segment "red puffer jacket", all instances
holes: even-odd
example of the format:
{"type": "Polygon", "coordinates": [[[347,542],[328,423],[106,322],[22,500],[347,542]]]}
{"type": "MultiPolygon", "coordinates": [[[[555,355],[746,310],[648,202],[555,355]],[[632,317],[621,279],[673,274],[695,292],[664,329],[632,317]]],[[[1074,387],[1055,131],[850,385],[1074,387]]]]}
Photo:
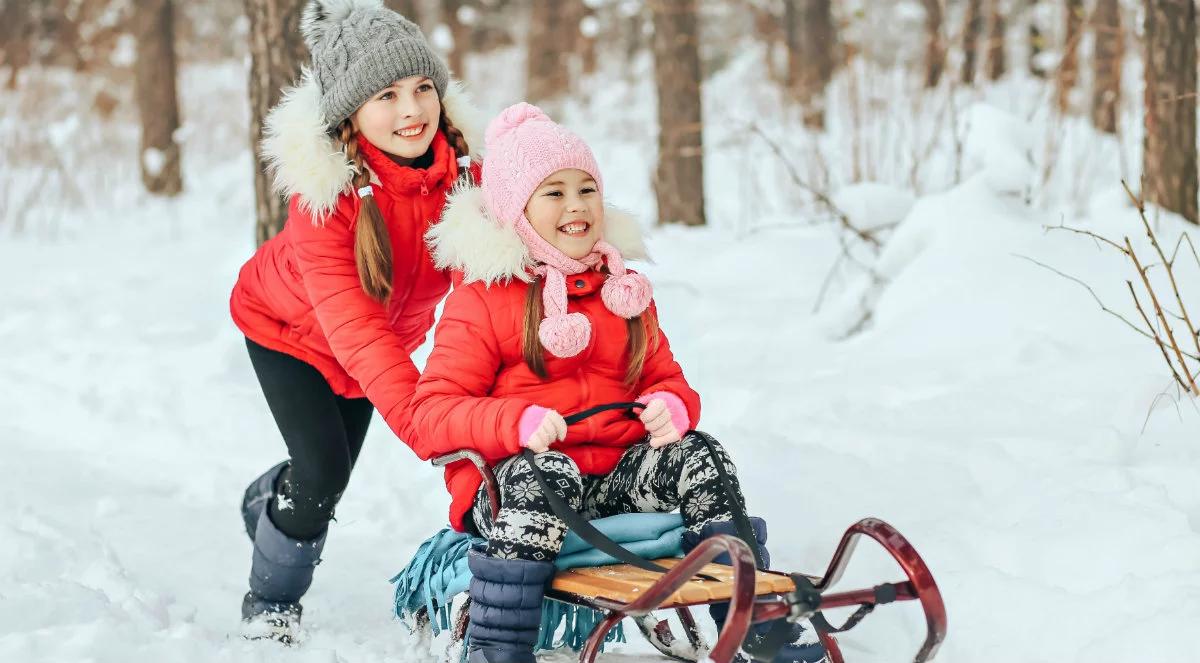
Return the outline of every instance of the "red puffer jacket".
{"type": "MultiPolygon", "coordinates": [[[[435,345],[412,401],[417,442],[414,448],[422,459],[464,448],[476,449],[492,464],[519,452],[518,420],[527,406],[538,405],[569,414],[603,402],[631,401],[646,393],[669,391],[684,400],[692,428],[698,424],[701,399],[686,381],[662,331],[648,350],[642,377],[632,388],[624,385],[627,362],[627,322],[605,308],[600,292],[606,275],[596,272],[567,277],[569,312],[582,312],[592,324],[591,339],[585,351],[571,358],[557,358],[544,352],[549,379],[541,380],[523,362],[522,347],[527,284],[517,280],[490,284],[479,280],[456,286],[447,300],[435,334],[435,345]]],[[[620,412],[606,412],[569,427],[567,438],[551,447],[570,456],[584,474],[605,474],[611,471],[627,447],[645,438],[643,423],[620,412]]],[[[445,480],[452,497],[449,522],[460,531],[482,480],[470,462],[462,461],[446,467],[445,480]]],[[[627,224],[616,212],[606,211],[607,224],[627,224]]],[[[482,235],[482,242],[492,238],[477,231],[458,236],[482,235]]],[[[647,315],[657,316],[653,303],[647,315]]],[[[467,281],[473,280],[468,266],[467,281]]]]}
{"type": "Polygon", "coordinates": [[[359,143],[367,163],[377,179],[372,193],[388,226],[393,260],[393,293],[386,307],[369,297],[361,287],[354,251],[354,228],[361,203],[356,193],[341,193],[331,214],[319,224],[302,207],[300,194],[292,197],[285,229],[263,245],[242,268],[230,302],[234,322],[248,338],[265,347],[292,355],[316,367],[339,396],[367,397],[401,439],[412,444],[408,406],[419,373],[409,357],[433,325],[435,308],[449,289],[449,274],[434,267],[423,237],[431,222],[439,217],[448,191],[459,173],[453,150],[439,131],[432,145],[434,161],[426,168],[400,167],[364,140],[359,143]]]}

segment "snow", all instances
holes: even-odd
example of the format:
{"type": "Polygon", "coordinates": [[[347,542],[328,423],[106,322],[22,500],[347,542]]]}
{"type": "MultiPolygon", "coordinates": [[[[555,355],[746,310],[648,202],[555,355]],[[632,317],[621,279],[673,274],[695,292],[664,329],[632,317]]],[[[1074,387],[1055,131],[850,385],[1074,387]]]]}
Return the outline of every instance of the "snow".
{"type": "MultiPolygon", "coordinates": [[[[736,126],[763,100],[732,82],[750,65],[736,61],[705,90],[710,99],[727,99],[728,120],[706,128],[710,228],[653,228],[649,273],[673,350],[706,403],[702,426],[731,448],[753,512],[768,519],[776,566],[819,574],[847,525],[872,515],[894,524],[924,556],[946,597],[950,630],[938,661],[1170,661],[1191,659],[1200,602],[1200,413],[1194,400],[1176,395],[1157,349],[1099,307],[1084,288],[1030,261],[1034,260],[1087,282],[1108,306],[1134,319],[1125,284],[1132,272],[1115,251],[1053,226],[1063,223],[1117,239],[1127,234],[1149,256],[1141,225],[1119,188],[1115,159],[1093,165],[1082,180],[1044,171],[1043,139],[1054,122],[1026,114],[1021,80],[963,102],[961,179],[954,181],[953,144],[939,141],[913,187],[909,169],[879,161],[878,179],[850,182],[847,127],[836,118],[824,138],[794,137],[787,154],[806,169],[823,148],[832,199],[860,227],[880,229],[884,244],[878,254],[852,243],[855,260],[835,269],[826,301],[816,306],[843,245],[828,213],[799,194],[760,140],[741,140],[736,126]]],[[[421,463],[376,420],[305,604],[306,642],[293,650],[238,638],[238,610],[251,556],[237,509],[246,483],[285,453],[227,309],[227,294],[253,245],[253,207],[240,66],[185,71],[185,104],[224,93],[229,114],[190,112],[196,127],[182,135],[187,192],[167,202],[139,192],[135,140],[97,157],[120,187],[81,182],[94,196],[50,233],[0,229],[0,376],[0,505],[0,661],[431,661],[446,642],[420,642],[391,618],[391,577],[423,539],[444,523],[448,500],[438,471],[421,463]]],[[[570,121],[594,144],[613,200],[646,216],[652,210],[653,110],[644,78],[569,104],[570,121]]],[[[841,640],[850,661],[902,661],[918,648],[924,623],[913,606],[887,606],[841,640]]],[[[866,587],[901,576],[882,552],[864,543],[841,586],[866,587]]],[[[1105,140],[1072,123],[1056,160],[1067,165],[1092,161],[1105,140]]],[[[615,647],[605,660],[660,660],[629,626],[631,643],[615,647]]],[[[1173,247],[1184,223],[1152,210],[1162,245],[1173,247]]],[[[1181,286],[1194,299],[1200,271],[1181,263],[1181,286]]],[[[487,90],[479,97],[490,112],[515,98],[487,90]]],[[[765,113],[756,119],[774,136],[786,118],[765,113]]],[[[48,195],[26,214],[59,204],[48,195]]]]}

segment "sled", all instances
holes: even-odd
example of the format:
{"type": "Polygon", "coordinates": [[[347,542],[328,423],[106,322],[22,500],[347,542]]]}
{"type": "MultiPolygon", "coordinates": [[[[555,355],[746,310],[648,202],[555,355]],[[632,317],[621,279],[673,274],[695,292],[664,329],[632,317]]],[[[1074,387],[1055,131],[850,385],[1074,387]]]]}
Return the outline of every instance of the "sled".
{"type": "MultiPolygon", "coordinates": [[[[653,560],[665,573],[626,564],[559,570],[546,594],[546,599],[598,611],[603,615],[580,648],[580,663],[593,663],[610,631],[628,616],[655,649],[673,659],[693,662],[732,663],[738,653],[766,661],[782,642],[769,643],[746,638],[751,625],[785,620],[791,623],[806,619],[813,625],[831,663],[845,663],[836,636],[851,629],[879,605],[915,600],[923,611],[926,624],[925,639],[912,661],[919,663],[933,659],[946,634],[947,616],[942,598],[931,572],[913,546],[894,527],[877,518],[863,518],[845,531],[823,576],[816,576],[757,569],[754,552],[742,538],[725,534],[704,539],[685,557],[653,560]],[[906,579],[848,591],[831,591],[841,578],[859,541],[870,538],[892,555],[906,579]],[[711,647],[705,640],[689,608],[725,601],[731,602],[727,620],[711,647]],[[834,627],[822,615],[826,609],[857,607],[841,626],[834,627]],[[655,615],[656,611],[674,611],[682,633],[681,638],[669,620],[655,615]],[[709,563],[721,553],[728,553],[730,565],[709,563]]],[[[499,491],[495,476],[483,457],[471,450],[462,450],[432,459],[435,466],[442,467],[455,462],[470,461],[482,475],[494,518],[500,509],[499,491]]],[[[452,643],[462,643],[468,627],[470,598],[458,610],[451,632],[452,643]]],[[[640,404],[623,403],[600,406],[566,418],[569,424],[603,410],[637,408],[640,404]]],[[[429,616],[418,614],[418,622],[429,616]]]]}

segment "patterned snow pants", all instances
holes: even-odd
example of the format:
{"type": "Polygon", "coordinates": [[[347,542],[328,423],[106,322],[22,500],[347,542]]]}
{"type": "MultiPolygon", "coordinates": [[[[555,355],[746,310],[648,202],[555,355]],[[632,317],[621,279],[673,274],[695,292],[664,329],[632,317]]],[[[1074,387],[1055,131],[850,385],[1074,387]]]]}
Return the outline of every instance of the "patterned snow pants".
{"type": "MultiPolygon", "coordinates": [[[[574,461],[563,453],[551,450],[537,455],[536,462],[551,486],[588,520],[625,513],[668,512],[680,509],[685,527],[697,533],[707,522],[732,519],[731,507],[710,453],[699,437],[689,434],[678,442],[655,450],[646,442],[635,444],[625,452],[612,472],[606,475],[582,475],[574,461]]],[[[493,522],[487,489],[481,485],[472,509],[472,519],[481,536],[488,539],[488,555],[501,558],[551,562],[558,556],[567,527],[552,511],[524,457],[517,455],[503,461],[494,468],[502,503],[497,519],[493,522]]],[[[745,507],[734,465],[722,446],[714,445],[728,472],[738,500],[745,507]]]]}

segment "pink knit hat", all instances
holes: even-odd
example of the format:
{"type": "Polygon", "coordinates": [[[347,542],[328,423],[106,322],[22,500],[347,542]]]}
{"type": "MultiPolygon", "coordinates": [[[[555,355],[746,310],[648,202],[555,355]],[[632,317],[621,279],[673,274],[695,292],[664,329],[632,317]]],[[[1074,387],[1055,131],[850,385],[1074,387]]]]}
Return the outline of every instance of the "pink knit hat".
{"type": "Polygon", "coordinates": [[[499,222],[514,229],[537,264],[534,273],[544,278],[543,301],[545,316],[539,327],[539,340],[553,356],[563,358],[578,355],[589,343],[591,326],[584,314],[567,312],[566,276],[606,266],[610,273],[601,291],[602,300],[611,312],[626,319],[635,317],[645,311],[652,297],[651,285],[643,275],[627,272],[620,252],[604,240],[598,241],[590,254],[578,260],[571,259],[539,236],[523,213],[533,191],[550,175],[560,170],[574,168],[584,171],[595,180],[598,192],[603,196],[603,184],[598,166],[590,149],[581,138],[549,119],[541,109],[524,102],[507,107],[487,128],[482,178],[483,197],[489,213],[499,222]]]}

